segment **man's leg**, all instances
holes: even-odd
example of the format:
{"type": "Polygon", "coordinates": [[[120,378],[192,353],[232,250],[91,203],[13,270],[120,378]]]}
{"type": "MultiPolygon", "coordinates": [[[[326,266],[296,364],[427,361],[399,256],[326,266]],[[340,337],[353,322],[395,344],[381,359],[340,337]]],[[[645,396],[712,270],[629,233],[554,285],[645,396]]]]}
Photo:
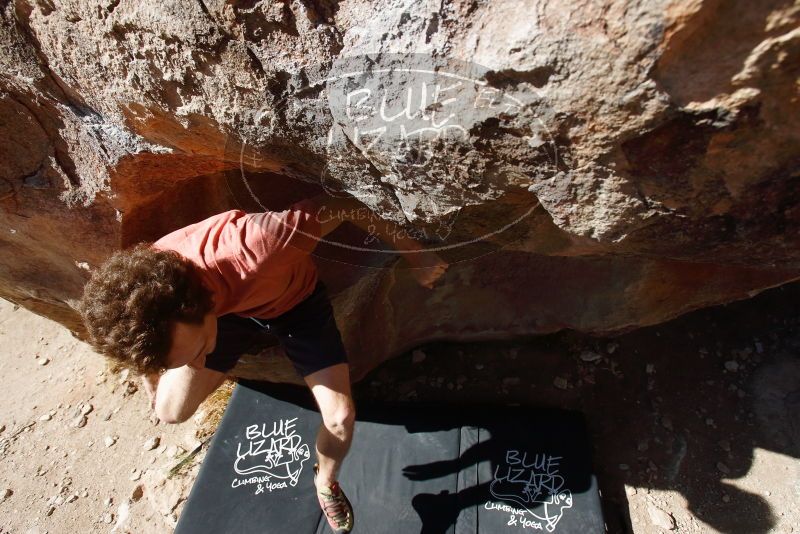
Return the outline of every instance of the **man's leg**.
{"type": "Polygon", "coordinates": [[[209,368],[197,369],[187,366],[168,370],[161,376],[156,393],[156,402],[155,411],[160,420],[166,423],[182,423],[190,418],[205,399],[225,381],[226,374],[209,368]]]}
{"type": "Polygon", "coordinates": [[[354,430],[355,408],[351,393],[349,367],[347,363],[341,363],[312,373],[304,377],[318,404],[323,421],[317,436],[316,445],[319,467],[316,483],[318,489],[332,485],[336,481],[340,466],[350,447],[354,430]]]}

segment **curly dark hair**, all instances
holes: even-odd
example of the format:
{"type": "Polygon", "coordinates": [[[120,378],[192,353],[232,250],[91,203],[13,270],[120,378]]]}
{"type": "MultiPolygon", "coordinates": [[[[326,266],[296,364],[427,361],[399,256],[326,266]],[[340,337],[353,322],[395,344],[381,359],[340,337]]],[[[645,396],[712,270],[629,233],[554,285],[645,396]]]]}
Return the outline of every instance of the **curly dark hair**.
{"type": "Polygon", "coordinates": [[[176,251],[154,249],[148,241],[125,250],[117,251],[92,273],[90,280],[86,284],[78,308],[89,335],[89,342],[95,350],[116,363],[143,374],[157,373],[166,368],[166,357],[171,347],[171,328],[175,321],[201,325],[204,317],[213,307],[213,294],[204,286],[194,265],[176,251]]]}

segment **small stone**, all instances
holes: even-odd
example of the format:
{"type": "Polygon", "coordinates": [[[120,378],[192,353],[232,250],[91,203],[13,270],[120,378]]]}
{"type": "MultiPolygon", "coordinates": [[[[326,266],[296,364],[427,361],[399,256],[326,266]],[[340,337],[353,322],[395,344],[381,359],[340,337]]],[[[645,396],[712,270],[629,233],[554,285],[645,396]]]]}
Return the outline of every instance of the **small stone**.
{"type": "Polygon", "coordinates": [[[608,344],[606,348],[606,352],[609,354],[613,354],[618,348],[619,347],[618,343],[614,342],[612,342],[608,344]]]}
{"type": "Polygon", "coordinates": [[[646,366],[645,370],[647,374],[654,374],[655,372],[655,365],[651,363],[647,363],[646,366]]]}
{"type": "Polygon", "coordinates": [[[724,474],[730,474],[730,468],[725,464],[721,462],[717,462],[716,466],[718,470],[724,474]]]}
{"type": "Polygon", "coordinates": [[[628,471],[630,468],[628,464],[625,464],[623,463],[618,465],[619,469],[623,471],[628,471]]]}
{"type": "Polygon", "coordinates": [[[44,358],[39,360],[38,365],[43,366],[47,365],[50,361],[50,359],[48,358],[44,358]]]}
{"type": "Polygon", "coordinates": [[[13,495],[13,490],[9,489],[11,488],[7,488],[3,490],[1,499],[4,500],[8,498],[13,495]]]}
{"type": "Polygon", "coordinates": [[[81,415],[74,419],[72,423],[72,427],[80,428],[84,427],[87,423],[87,419],[85,416],[81,415]]]}
{"type": "Polygon", "coordinates": [[[652,503],[648,503],[647,507],[651,522],[656,526],[668,530],[673,530],[676,525],[674,517],[669,513],[659,508],[652,503]]]}
{"type": "Polygon", "coordinates": [[[87,415],[92,412],[94,408],[92,404],[88,403],[86,403],[81,406],[81,414],[83,415],[87,415]]]}
{"type": "Polygon", "coordinates": [[[107,497],[103,502],[105,506],[110,506],[113,504],[113,500],[111,497],[107,497]]]}
{"type": "Polygon", "coordinates": [[[134,489],[130,497],[133,502],[137,502],[142,498],[144,491],[144,487],[141,483],[134,488],[134,489]]]}
{"type": "Polygon", "coordinates": [[[113,514],[109,513],[106,513],[103,517],[103,522],[107,524],[111,524],[112,523],[114,518],[113,514]]]}
{"type": "Polygon", "coordinates": [[[160,438],[158,437],[152,437],[147,440],[144,444],[144,450],[148,451],[154,449],[158,447],[160,443],[160,438]]]}
{"type": "Polygon", "coordinates": [[[726,503],[730,502],[730,496],[726,494],[725,493],[722,497],[722,501],[726,503]]]}
{"type": "Polygon", "coordinates": [[[133,481],[137,481],[141,479],[142,473],[139,471],[135,471],[129,478],[129,480],[133,481]]]}
{"type": "Polygon", "coordinates": [[[115,437],[110,436],[106,436],[104,439],[104,443],[107,448],[113,446],[116,442],[117,441],[115,437]]]}
{"type": "Polygon", "coordinates": [[[714,426],[715,421],[714,420],[713,418],[706,418],[705,423],[708,426],[714,426]]]}
{"type": "Polygon", "coordinates": [[[555,377],[553,381],[554,388],[555,387],[564,390],[568,389],[569,385],[568,381],[565,378],[561,377],[555,377]]]}
{"type": "Polygon", "coordinates": [[[591,363],[596,362],[602,359],[602,355],[592,351],[582,351],[579,357],[583,362],[591,363]]]}
{"type": "Polygon", "coordinates": [[[40,417],[39,416],[39,421],[49,421],[52,419],[52,415],[48,413],[46,414],[45,414],[40,417]]]}
{"type": "Polygon", "coordinates": [[[89,496],[89,492],[85,490],[84,490],[82,494],[80,495],[85,498],[89,496]]]}
{"type": "Polygon", "coordinates": [[[647,440],[642,440],[637,443],[637,449],[640,453],[641,452],[647,451],[649,447],[648,442],[647,440]]]}
{"type": "Polygon", "coordinates": [[[0,433],[4,432],[6,428],[6,425],[4,424],[0,424],[0,433]]]}
{"type": "Polygon", "coordinates": [[[78,499],[79,498],[78,494],[72,494],[66,501],[67,503],[71,503],[78,499]]]}
{"type": "Polygon", "coordinates": [[[412,352],[412,363],[417,364],[423,362],[426,358],[426,354],[421,350],[417,349],[413,351],[412,352]]]}
{"type": "Polygon", "coordinates": [[[730,361],[726,361],[724,365],[726,370],[732,372],[737,372],[739,368],[739,364],[737,361],[733,360],[728,360],[730,361]]]}
{"type": "Polygon", "coordinates": [[[55,509],[55,507],[54,506],[50,506],[46,512],[46,516],[51,516],[53,513],[55,509]]]}
{"type": "Polygon", "coordinates": [[[130,369],[124,368],[119,374],[119,384],[123,384],[126,380],[127,382],[130,373],[130,369]]]}
{"type": "Polygon", "coordinates": [[[662,426],[666,429],[672,431],[673,429],[673,425],[671,419],[667,417],[662,417],[661,422],[662,426]]]}
{"type": "Polygon", "coordinates": [[[194,431],[187,434],[184,438],[183,443],[187,446],[189,450],[193,450],[201,446],[202,442],[199,440],[197,438],[194,431]]]}
{"type": "Polygon", "coordinates": [[[476,370],[480,370],[484,369],[484,365],[479,363],[475,365],[475,368],[476,370]]]}
{"type": "Polygon", "coordinates": [[[763,352],[763,345],[761,342],[757,341],[755,341],[754,344],[756,351],[758,354],[762,354],[763,352]]]}

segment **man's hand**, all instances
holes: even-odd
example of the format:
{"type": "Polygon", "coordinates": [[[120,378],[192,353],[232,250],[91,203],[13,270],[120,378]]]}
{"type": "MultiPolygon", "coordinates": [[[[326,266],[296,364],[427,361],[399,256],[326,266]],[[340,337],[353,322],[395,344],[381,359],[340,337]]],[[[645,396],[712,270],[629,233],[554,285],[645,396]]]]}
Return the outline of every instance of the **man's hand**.
{"type": "Polygon", "coordinates": [[[155,373],[153,374],[143,375],[142,380],[144,388],[147,393],[150,403],[151,409],[155,409],[156,393],[160,378],[160,374],[155,373]]]}
{"type": "Polygon", "coordinates": [[[443,276],[449,264],[435,253],[428,251],[413,253],[406,256],[406,260],[411,267],[411,273],[420,285],[427,288],[432,289],[436,281],[443,276]]]}

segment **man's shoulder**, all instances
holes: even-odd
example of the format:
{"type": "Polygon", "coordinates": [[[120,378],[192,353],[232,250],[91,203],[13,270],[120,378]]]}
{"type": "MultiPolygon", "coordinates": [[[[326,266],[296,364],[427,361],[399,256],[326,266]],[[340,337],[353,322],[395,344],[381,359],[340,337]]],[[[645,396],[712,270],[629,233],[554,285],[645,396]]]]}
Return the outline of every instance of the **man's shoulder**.
{"type": "Polygon", "coordinates": [[[233,209],[215,214],[199,221],[182,227],[172,231],[153,242],[152,247],[158,249],[173,248],[177,244],[198,235],[204,235],[209,233],[220,226],[233,222],[247,214],[239,209],[233,209]]]}

